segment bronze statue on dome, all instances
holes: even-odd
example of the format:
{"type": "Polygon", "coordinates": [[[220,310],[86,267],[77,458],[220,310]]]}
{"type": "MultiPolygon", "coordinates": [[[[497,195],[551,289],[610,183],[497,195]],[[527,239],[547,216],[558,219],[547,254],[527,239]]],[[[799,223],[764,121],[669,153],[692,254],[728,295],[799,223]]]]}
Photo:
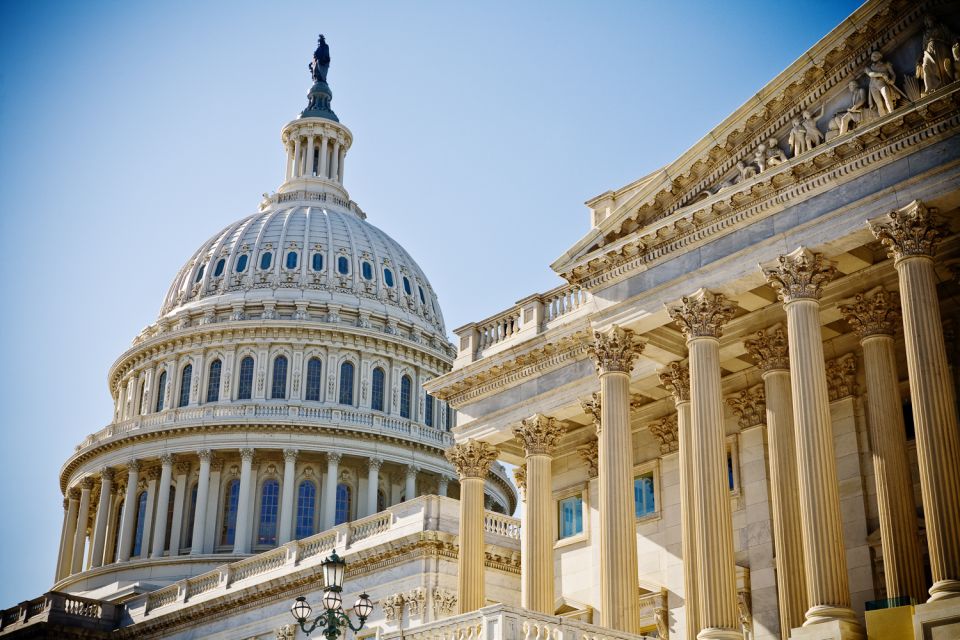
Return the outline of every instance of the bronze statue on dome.
{"type": "Polygon", "coordinates": [[[326,82],[327,75],[331,59],[329,48],[322,33],[318,38],[318,44],[313,56],[313,60],[308,66],[315,83],[326,82]]]}

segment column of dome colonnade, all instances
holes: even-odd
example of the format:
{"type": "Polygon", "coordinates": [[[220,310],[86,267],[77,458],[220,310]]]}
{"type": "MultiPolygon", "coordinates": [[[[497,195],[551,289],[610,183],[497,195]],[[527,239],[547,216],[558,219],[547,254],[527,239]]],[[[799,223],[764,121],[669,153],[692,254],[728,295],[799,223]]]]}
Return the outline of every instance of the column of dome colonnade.
{"type": "Polygon", "coordinates": [[[911,399],[912,403],[926,532],[933,583],[929,590],[931,601],[960,596],[960,459],[960,436],[956,412],[956,403],[943,334],[933,258],[938,241],[947,234],[948,226],[937,218],[937,210],[915,201],[905,207],[869,222],[873,233],[889,250],[898,274],[911,399]]]}
{"type": "Polygon", "coordinates": [[[659,375],[662,384],[673,396],[677,413],[681,509],[681,535],[684,583],[684,602],[686,618],[686,640],[695,640],[699,629],[697,585],[697,539],[695,487],[693,461],[693,451],[694,443],[691,420],[690,387],[690,374],[688,365],[680,362],[672,362],[659,375]]]}
{"type": "Polygon", "coordinates": [[[467,440],[448,449],[445,455],[457,471],[460,481],[460,507],[458,573],[458,603],[459,613],[468,613],[485,606],[484,502],[484,491],[485,479],[492,464],[498,456],[496,448],[483,441],[467,440]]]}
{"type": "MultiPolygon", "coordinates": [[[[788,346],[797,456],[808,609],[804,626],[826,624],[833,638],[861,638],[863,633],[851,606],[830,410],[819,315],[822,288],[836,276],[836,267],[820,254],[801,247],[789,254],[780,256],[775,265],[762,268],[767,280],[777,291],[787,314],[788,346]]],[[[823,627],[808,632],[821,634],[828,629],[823,627]]],[[[801,630],[794,630],[793,636],[803,637],[801,630]]]]}
{"type": "Polygon", "coordinates": [[[87,534],[87,524],[89,516],[89,512],[91,492],[94,485],[93,477],[85,477],[80,484],[80,495],[77,520],[75,529],[70,573],[77,573],[83,570],[84,552],[87,534]]]}
{"type": "Polygon", "coordinates": [[[599,473],[600,575],[601,625],[630,633],[639,633],[638,586],[638,566],[634,502],[632,488],[633,450],[630,423],[630,371],[645,345],[636,338],[632,330],[613,325],[608,332],[595,332],[589,351],[595,360],[600,382],[600,425],[598,429],[599,473]]]}
{"type": "Polygon", "coordinates": [[[857,333],[863,353],[867,392],[866,400],[876,482],[886,594],[888,598],[910,597],[916,602],[923,602],[924,580],[913,488],[907,456],[906,435],[899,390],[894,342],[894,329],[898,316],[890,293],[881,287],[857,296],[852,303],[841,305],[840,310],[846,320],[857,333]]]}
{"type": "Polygon", "coordinates": [[[352,142],[343,125],[329,121],[320,122],[314,121],[305,121],[301,119],[291,123],[285,133],[285,147],[287,154],[287,167],[285,177],[287,181],[305,177],[318,177],[339,183],[343,182],[345,155],[352,142]]]}
{"type": "Polygon", "coordinates": [[[104,558],[104,550],[108,523],[111,518],[110,508],[114,473],[113,469],[106,467],[100,471],[101,484],[100,497],[95,516],[95,523],[93,541],[91,552],[91,567],[96,568],[102,566],[104,558]]]}
{"type": "Polygon", "coordinates": [[[554,540],[554,511],[552,495],[552,455],[565,429],[554,418],[538,414],[522,421],[514,430],[514,434],[523,444],[525,455],[526,508],[524,525],[521,530],[523,536],[522,581],[523,606],[528,609],[550,615],[555,613],[553,544],[554,540]]]}
{"type": "Polygon", "coordinates": [[[57,576],[57,581],[71,574],[72,567],[73,547],[75,534],[77,526],[77,519],[79,507],[80,489],[73,487],[67,490],[67,504],[66,525],[63,531],[63,538],[61,546],[61,554],[57,576]]]}
{"type": "Polygon", "coordinates": [[[726,456],[719,345],[723,325],[734,315],[734,306],[722,295],[702,289],[691,296],[683,298],[679,307],[669,307],[668,312],[686,336],[689,360],[691,418],[694,446],[692,452],[693,476],[697,534],[696,543],[698,617],[699,639],[733,639],[742,637],[738,611],[732,517],[726,469],[726,456]]]}
{"type": "Polygon", "coordinates": [[[765,407],[769,456],[769,471],[774,541],[776,552],[777,591],[782,635],[791,629],[802,626],[807,608],[805,576],[802,542],[797,534],[801,529],[800,503],[797,472],[796,438],[794,425],[787,336],[783,326],[777,325],[765,331],[758,332],[755,339],[744,340],[744,346],[759,366],[764,385],[765,407]]]}

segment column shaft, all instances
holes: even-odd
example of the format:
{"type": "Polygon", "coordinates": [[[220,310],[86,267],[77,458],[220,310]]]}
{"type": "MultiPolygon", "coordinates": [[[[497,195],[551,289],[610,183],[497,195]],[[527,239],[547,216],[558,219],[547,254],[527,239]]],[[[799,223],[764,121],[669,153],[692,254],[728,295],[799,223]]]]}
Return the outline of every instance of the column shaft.
{"type": "Polygon", "coordinates": [[[372,457],[368,462],[368,470],[366,506],[368,516],[377,513],[378,509],[377,499],[379,486],[379,472],[383,461],[372,457]]]}
{"type": "Polygon", "coordinates": [[[135,461],[131,461],[128,465],[128,476],[121,520],[121,527],[118,554],[118,561],[128,561],[132,555],[135,521],[138,509],[137,500],[137,490],[139,479],[139,464],[135,461]]]}
{"type": "Polygon", "coordinates": [[[458,565],[458,574],[459,610],[461,614],[474,611],[485,606],[484,514],[484,479],[471,477],[461,479],[460,520],[459,526],[460,554],[458,565]]]}
{"type": "Polygon", "coordinates": [[[448,489],[449,479],[445,476],[441,476],[439,480],[438,487],[438,495],[445,497],[448,495],[448,489]]]}
{"type": "Polygon", "coordinates": [[[314,175],[314,136],[310,135],[307,142],[307,147],[305,161],[305,175],[309,177],[314,175]]]}
{"type": "Polygon", "coordinates": [[[77,523],[74,537],[74,541],[71,564],[71,573],[74,574],[83,571],[84,552],[87,535],[87,524],[89,516],[90,497],[92,486],[92,479],[88,477],[83,480],[81,484],[81,493],[79,502],[77,523]]]}
{"type": "Polygon", "coordinates": [[[336,494],[339,470],[338,470],[341,454],[333,453],[327,453],[328,463],[326,482],[324,489],[325,494],[324,507],[323,529],[326,530],[335,526],[336,522],[336,494]]]}
{"type": "Polygon", "coordinates": [[[112,469],[106,468],[101,472],[101,490],[96,515],[93,541],[91,554],[93,567],[101,567],[104,563],[104,550],[107,526],[110,518],[111,493],[113,474],[112,469]]]}
{"type": "Polygon", "coordinates": [[[197,490],[197,499],[194,514],[193,528],[190,555],[202,555],[205,536],[205,528],[207,507],[209,492],[209,487],[211,460],[211,451],[202,449],[198,454],[200,462],[197,490]]]}
{"type": "Polygon", "coordinates": [[[278,543],[282,545],[292,540],[293,525],[295,514],[294,508],[295,478],[295,472],[297,449],[286,449],[284,453],[284,469],[279,519],[278,543]]]}
{"type": "Polygon", "coordinates": [[[319,176],[324,178],[328,178],[328,137],[324,134],[321,138],[320,155],[320,168],[318,172],[319,176]]]}
{"type": "Polygon", "coordinates": [[[301,152],[301,139],[297,137],[294,142],[294,150],[293,154],[294,160],[294,165],[292,171],[292,177],[299,177],[301,174],[302,159],[301,152]]]}
{"type": "Polygon", "coordinates": [[[409,501],[417,497],[417,483],[416,485],[418,470],[417,466],[410,465],[407,469],[405,487],[405,500],[409,501]]]}
{"type": "Polygon", "coordinates": [[[340,144],[339,140],[334,140],[334,145],[331,160],[330,179],[336,181],[337,177],[339,174],[339,156],[340,144]]]}
{"type": "Polygon", "coordinates": [[[555,613],[553,544],[554,538],[554,514],[552,494],[552,458],[549,454],[526,455],[527,484],[525,521],[521,530],[525,538],[525,554],[522,560],[523,566],[524,592],[527,597],[527,608],[533,611],[550,615],[555,613]]]}
{"type": "Polygon", "coordinates": [[[172,470],[172,457],[164,454],[161,458],[161,472],[157,494],[157,501],[153,529],[152,544],[150,556],[154,558],[162,557],[166,548],[166,538],[172,470]]]}
{"type": "Polygon", "coordinates": [[[174,500],[173,513],[168,548],[170,556],[174,556],[179,555],[183,539],[184,507],[189,496],[187,494],[187,479],[189,471],[189,463],[181,462],[176,464],[175,471],[177,472],[175,485],[176,491],[174,500]]]}
{"type": "Polygon", "coordinates": [[[694,441],[692,429],[690,400],[676,402],[678,414],[678,460],[680,476],[682,549],[684,581],[684,603],[686,614],[686,636],[688,640],[695,640],[699,629],[699,608],[697,590],[697,542],[696,509],[693,458],[694,441]]]}
{"type": "Polygon", "coordinates": [[[238,554],[249,554],[251,550],[252,525],[251,502],[252,481],[251,483],[253,449],[241,449],[241,470],[234,546],[233,553],[238,554]]]}
{"type": "Polygon", "coordinates": [[[57,578],[59,580],[69,576],[72,572],[72,560],[74,541],[77,527],[79,504],[79,494],[75,494],[73,490],[68,491],[69,498],[66,519],[66,525],[63,536],[62,549],[57,578]]]}

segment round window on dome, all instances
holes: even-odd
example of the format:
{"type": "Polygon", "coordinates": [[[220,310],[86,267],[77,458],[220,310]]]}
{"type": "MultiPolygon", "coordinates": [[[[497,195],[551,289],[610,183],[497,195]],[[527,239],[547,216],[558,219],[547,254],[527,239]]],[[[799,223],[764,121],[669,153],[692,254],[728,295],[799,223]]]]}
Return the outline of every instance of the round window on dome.
{"type": "Polygon", "coordinates": [[[296,251],[291,251],[287,253],[286,262],[286,269],[294,269],[297,267],[298,259],[298,255],[296,251]]]}
{"type": "Polygon", "coordinates": [[[323,270],[323,254],[318,252],[313,254],[312,259],[312,267],[313,271],[318,271],[318,272],[323,270]]]}
{"type": "Polygon", "coordinates": [[[383,273],[384,275],[384,281],[387,287],[394,287],[394,279],[392,271],[388,268],[385,268],[383,273]]]}
{"type": "Polygon", "coordinates": [[[337,269],[339,273],[345,275],[349,273],[349,262],[348,258],[344,256],[339,256],[337,263],[337,269]]]}
{"type": "Polygon", "coordinates": [[[368,261],[364,261],[361,266],[362,273],[362,277],[366,280],[372,280],[372,266],[368,261]]]}
{"type": "Polygon", "coordinates": [[[206,265],[201,265],[197,272],[197,274],[195,278],[195,283],[200,282],[202,279],[204,274],[205,266],[206,265]]]}
{"type": "Polygon", "coordinates": [[[248,261],[248,256],[245,254],[240,256],[237,260],[236,267],[236,273],[243,273],[246,269],[248,261]]]}
{"type": "Polygon", "coordinates": [[[268,251],[262,254],[260,262],[260,270],[266,270],[270,268],[272,261],[272,253],[268,251]]]}
{"type": "Polygon", "coordinates": [[[408,296],[412,295],[412,291],[409,279],[405,276],[403,278],[403,287],[404,291],[408,296]]]}
{"type": "Polygon", "coordinates": [[[225,266],[225,259],[221,257],[216,264],[214,272],[214,277],[221,277],[223,273],[225,266]]]}

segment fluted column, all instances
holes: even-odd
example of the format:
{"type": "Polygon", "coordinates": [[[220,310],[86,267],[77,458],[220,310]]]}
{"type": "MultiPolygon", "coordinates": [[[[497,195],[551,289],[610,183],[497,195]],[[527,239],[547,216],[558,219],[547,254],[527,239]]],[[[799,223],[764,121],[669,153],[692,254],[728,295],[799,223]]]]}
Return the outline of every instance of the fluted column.
{"type": "Polygon", "coordinates": [[[279,519],[278,543],[282,545],[292,540],[293,524],[295,516],[294,506],[295,488],[295,469],[298,450],[294,449],[287,449],[283,450],[284,458],[284,469],[279,519]]]}
{"type": "Polygon", "coordinates": [[[99,567],[104,564],[104,548],[107,526],[110,519],[111,492],[114,473],[113,468],[105,467],[100,471],[101,481],[100,497],[96,513],[93,542],[91,552],[93,568],[99,567]]]}
{"type": "Polygon", "coordinates": [[[330,179],[336,181],[339,174],[339,165],[340,143],[339,139],[335,139],[334,142],[333,152],[331,158],[330,179]]]}
{"type": "Polygon", "coordinates": [[[497,450],[487,442],[469,440],[446,450],[446,456],[459,473],[461,491],[460,504],[458,572],[458,613],[468,613],[485,606],[484,502],[484,484],[491,464],[497,457],[497,450]]]}
{"type": "Polygon", "coordinates": [[[863,633],[851,607],[833,438],[819,315],[822,287],[835,277],[836,268],[819,254],[800,248],[790,254],[781,256],[776,266],[763,269],[768,281],[777,290],[786,310],[789,342],[788,347],[797,458],[808,609],[804,626],[827,623],[832,624],[840,635],[863,633]]]}
{"type": "Polygon", "coordinates": [[[777,589],[780,616],[781,633],[785,638],[791,629],[802,626],[807,608],[804,560],[801,536],[796,535],[801,529],[800,505],[797,470],[796,437],[794,426],[787,337],[783,328],[779,326],[767,331],[758,332],[756,339],[747,340],[743,343],[760,367],[764,384],[774,542],[776,550],[777,589]]]}
{"type": "Polygon", "coordinates": [[[64,530],[61,555],[57,578],[59,580],[69,576],[72,572],[72,566],[73,548],[76,534],[80,495],[80,490],[75,487],[68,489],[68,503],[66,519],[66,526],[64,530]]]}
{"type": "Polygon", "coordinates": [[[323,525],[324,530],[334,527],[336,523],[336,491],[339,471],[338,469],[342,454],[332,452],[328,452],[327,457],[328,467],[325,488],[324,512],[323,525]]]}
{"type": "Polygon", "coordinates": [[[301,139],[299,136],[294,139],[294,150],[293,154],[294,160],[293,168],[291,177],[299,177],[302,173],[301,169],[302,165],[301,146],[301,139]]]}
{"type": "Polygon", "coordinates": [[[167,547],[170,556],[179,555],[183,537],[184,507],[188,498],[187,485],[187,479],[190,469],[190,464],[186,461],[181,461],[174,464],[176,490],[174,499],[172,520],[170,530],[169,543],[167,547]]]}
{"type": "Polygon", "coordinates": [[[252,465],[254,450],[250,448],[244,448],[240,450],[241,460],[241,468],[235,538],[233,553],[238,554],[249,554],[251,550],[252,524],[251,502],[252,482],[252,465]]]}
{"type": "Polygon", "coordinates": [[[638,586],[638,568],[632,470],[633,466],[633,453],[630,412],[629,375],[634,362],[643,349],[643,343],[635,339],[633,331],[615,325],[606,333],[596,332],[589,349],[595,359],[600,382],[600,425],[598,429],[599,465],[600,575],[601,624],[606,627],[630,633],[639,633],[638,586]]]}
{"type": "Polygon", "coordinates": [[[916,201],[888,215],[885,219],[872,221],[872,231],[887,247],[894,260],[899,279],[903,323],[927,540],[933,583],[929,591],[931,600],[960,596],[960,457],[960,432],[957,421],[956,402],[945,345],[937,292],[933,258],[937,242],[948,232],[948,226],[937,218],[937,210],[916,201]]]}
{"type": "Polygon", "coordinates": [[[684,586],[684,601],[686,617],[686,639],[695,640],[699,629],[697,585],[696,532],[696,504],[694,492],[693,448],[694,444],[691,420],[689,366],[675,361],[669,364],[666,370],[659,374],[661,382],[673,395],[677,411],[680,485],[681,499],[681,533],[684,586]]]}
{"type": "Polygon", "coordinates": [[[550,615],[555,614],[554,573],[554,555],[553,551],[555,514],[552,496],[552,463],[553,453],[564,431],[554,418],[535,414],[512,430],[524,446],[526,473],[526,504],[521,532],[524,538],[521,572],[523,606],[530,610],[550,615]]]}
{"type": "Polygon", "coordinates": [[[87,524],[89,516],[89,511],[91,491],[93,487],[93,479],[90,477],[85,477],[80,483],[81,491],[78,509],[78,515],[76,529],[75,531],[71,565],[71,574],[77,573],[83,570],[84,553],[85,543],[87,535],[87,524]]]}
{"type": "Polygon", "coordinates": [[[293,147],[290,142],[286,142],[285,149],[287,153],[287,161],[285,175],[285,180],[289,180],[292,176],[293,165],[294,159],[294,152],[293,147]]]}
{"type": "Polygon", "coordinates": [[[370,515],[377,513],[378,509],[377,499],[379,486],[379,475],[383,460],[378,458],[369,458],[368,463],[367,496],[367,514],[370,515]]]}
{"type": "Polygon", "coordinates": [[[328,137],[325,133],[321,138],[320,157],[320,168],[318,172],[319,177],[328,178],[328,137]]]}
{"type": "Polygon", "coordinates": [[[337,179],[338,182],[343,183],[344,171],[344,162],[346,150],[346,146],[341,146],[339,150],[338,172],[337,179]]]}
{"type": "Polygon", "coordinates": [[[405,500],[409,501],[417,497],[417,476],[420,468],[413,464],[406,466],[405,485],[405,500]]]}
{"type": "Polygon", "coordinates": [[[209,449],[202,449],[197,452],[199,463],[196,505],[194,511],[194,519],[190,555],[198,555],[203,553],[203,549],[208,498],[212,454],[209,449]]]}
{"type": "Polygon", "coordinates": [[[66,540],[66,532],[68,527],[69,501],[66,497],[62,502],[63,514],[61,530],[61,535],[58,548],[57,561],[55,569],[54,581],[57,582],[60,578],[64,553],[64,549],[66,540]]]}
{"type": "Polygon", "coordinates": [[[311,177],[314,173],[314,137],[311,133],[308,138],[307,143],[307,147],[305,161],[305,168],[304,172],[306,176],[311,177]]]}
{"type": "Polygon", "coordinates": [[[150,557],[155,558],[162,557],[165,550],[167,523],[173,460],[172,455],[166,453],[160,456],[161,466],[161,472],[157,494],[156,510],[154,520],[152,543],[150,557]]]}
{"type": "Polygon", "coordinates": [[[737,600],[732,518],[728,486],[721,386],[719,343],[723,325],[733,316],[734,308],[724,297],[701,289],[692,296],[683,298],[681,306],[669,309],[670,314],[686,336],[689,358],[691,410],[691,429],[693,434],[692,461],[697,534],[696,543],[697,590],[699,638],[741,638],[737,600]]]}
{"type": "Polygon", "coordinates": [[[121,478],[118,483],[115,478],[110,491],[111,495],[109,507],[109,516],[107,521],[103,554],[103,565],[107,565],[113,563],[116,559],[119,526],[118,517],[122,503],[118,502],[116,497],[123,494],[125,490],[125,486],[121,478]]]}
{"type": "Polygon", "coordinates": [[[140,463],[136,460],[131,460],[127,463],[128,471],[127,484],[123,508],[118,555],[118,561],[128,561],[131,556],[133,546],[135,521],[137,513],[137,490],[139,479],[140,463]]]}

